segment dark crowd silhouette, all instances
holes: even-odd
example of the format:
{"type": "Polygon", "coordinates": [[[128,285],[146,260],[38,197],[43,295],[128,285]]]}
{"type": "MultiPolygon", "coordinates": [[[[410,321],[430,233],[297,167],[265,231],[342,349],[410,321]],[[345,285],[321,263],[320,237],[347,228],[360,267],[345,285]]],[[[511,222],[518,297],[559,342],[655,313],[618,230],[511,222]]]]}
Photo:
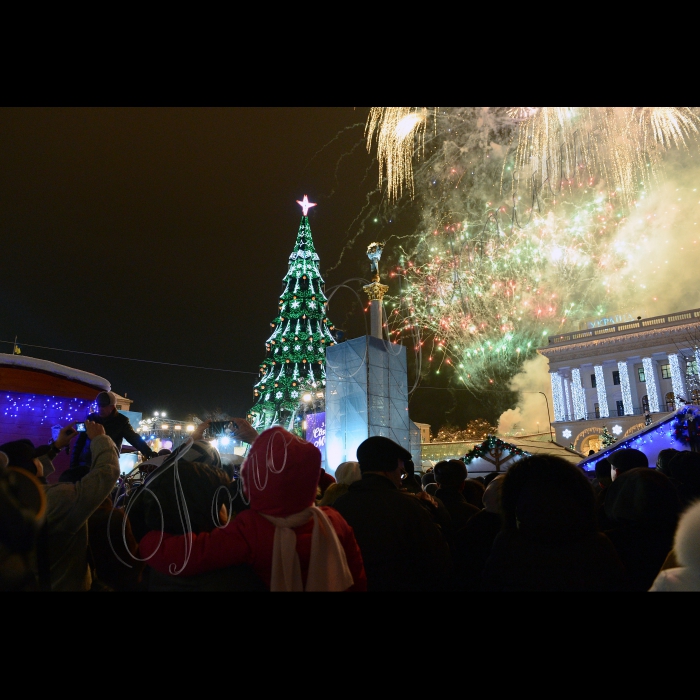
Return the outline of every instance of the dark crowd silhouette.
{"type": "Polygon", "coordinates": [[[594,478],[561,457],[537,454],[520,459],[504,472],[471,479],[463,460],[442,460],[426,473],[414,466],[410,452],[387,437],[371,436],[358,446],[356,460],[338,464],[333,477],[322,468],[320,451],[313,445],[277,425],[258,434],[244,418],[231,418],[230,427],[238,439],[251,445],[245,458],[226,458],[203,436],[210,423],[205,420],[180,447],[156,454],[130,434],[121,421],[92,414],[79,435],[74,424],[64,427],[51,445],[36,447],[27,439],[0,444],[0,590],[30,592],[207,592],[398,591],[423,592],[574,591],[700,591],[700,452],[664,449],[653,466],[642,451],[620,448],[596,464],[594,478]],[[119,449],[122,439],[133,440],[146,458],[131,475],[120,474],[119,449]],[[57,453],[73,446],[71,465],[54,484],[48,482],[57,453]]]}

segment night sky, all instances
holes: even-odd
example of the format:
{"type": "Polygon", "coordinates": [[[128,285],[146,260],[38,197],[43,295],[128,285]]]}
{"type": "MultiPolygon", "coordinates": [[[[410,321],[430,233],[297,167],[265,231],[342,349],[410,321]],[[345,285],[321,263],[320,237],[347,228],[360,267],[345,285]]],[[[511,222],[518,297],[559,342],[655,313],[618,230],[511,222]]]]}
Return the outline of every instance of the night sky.
{"type": "MultiPolygon", "coordinates": [[[[366,226],[381,203],[376,159],[365,150],[364,129],[368,108],[341,107],[181,108],[29,108],[0,108],[0,223],[3,245],[1,264],[0,351],[10,353],[16,335],[22,353],[88,371],[107,378],[115,392],[133,399],[132,409],[147,414],[158,409],[177,419],[217,410],[241,417],[253,404],[253,389],[300,221],[302,208],[295,202],[306,194],[317,204],[308,215],[327,288],[354,277],[370,277],[366,248],[369,242],[387,238],[392,224],[386,216],[366,226]],[[195,369],[95,356],[106,355],[209,368],[195,369]]],[[[362,312],[351,293],[338,293],[327,310],[332,322],[353,336],[364,333],[362,312]]],[[[424,412],[413,420],[427,420],[424,412]]]]}

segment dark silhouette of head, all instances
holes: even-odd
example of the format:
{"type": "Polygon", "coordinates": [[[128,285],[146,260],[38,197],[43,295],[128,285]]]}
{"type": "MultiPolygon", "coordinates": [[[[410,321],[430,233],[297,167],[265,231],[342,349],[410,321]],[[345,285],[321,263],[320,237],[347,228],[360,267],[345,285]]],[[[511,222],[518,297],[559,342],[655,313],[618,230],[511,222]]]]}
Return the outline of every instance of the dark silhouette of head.
{"type": "Polygon", "coordinates": [[[595,499],[593,488],[582,470],[562,458],[550,455],[533,455],[517,461],[507,472],[502,484],[501,501],[505,529],[518,530],[522,535],[537,539],[561,543],[575,541],[596,532],[595,499]]]}
{"type": "Polygon", "coordinates": [[[441,489],[456,490],[461,491],[467,478],[467,469],[465,464],[460,460],[440,461],[435,467],[433,472],[435,481],[441,489]]]}
{"type": "Polygon", "coordinates": [[[622,474],[636,468],[648,468],[649,464],[647,456],[642,451],[632,448],[624,448],[612,452],[608,457],[612,470],[612,474],[613,481],[622,474]]]}
{"type": "Polygon", "coordinates": [[[384,436],[370,436],[357,447],[357,459],[362,473],[369,472],[394,472],[398,467],[398,460],[403,461],[404,466],[410,462],[412,465],[412,457],[410,452],[394,441],[384,436]]]}
{"type": "Polygon", "coordinates": [[[423,490],[431,496],[435,496],[436,493],[439,488],[438,484],[434,482],[431,483],[427,483],[423,490]]]}
{"type": "Polygon", "coordinates": [[[687,506],[694,501],[700,499],[700,453],[689,451],[679,451],[669,462],[668,468],[670,471],[670,475],[675,482],[683,506],[687,506]]]}
{"type": "Polygon", "coordinates": [[[618,476],[608,489],[605,500],[605,514],[612,521],[618,524],[631,524],[648,527],[657,532],[673,533],[677,523],[681,505],[676,489],[668,477],[657,471],[643,467],[629,470],[618,476]]]}
{"type": "Polygon", "coordinates": [[[482,477],[482,480],[485,487],[494,479],[500,475],[498,472],[491,472],[482,477]]]}
{"type": "Polygon", "coordinates": [[[475,479],[467,479],[464,484],[462,494],[466,501],[472,505],[480,509],[483,507],[483,496],[486,487],[480,482],[475,479]]]}
{"type": "Polygon", "coordinates": [[[667,476],[671,476],[669,468],[669,464],[671,460],[680,451],[672,448],[661,449],[657,456],[656,465],[656,469],[667,476]]]}
{"type": "Polygon", "coordinates": [[[202,463],[189,462],[182,459],[178,461],[176,473],[174,467],[164,468],[148,481],[148,493],[140,494],[144,500],[146,524],[151,528],[174,534],[209,532],[221,524],[219,515],[222,505],[226,506],[227,512],[230,505],[230,498],[228,488],[231,482],[228,476],[222,469],[202,463]]]}
{"type": "MultiPolygon", "coordinates": [[[[421,476],[421,485],[424,490],[427,485],[431,483],[436,483],[434,471],[426,473],[421,476]]],[[[437,464],[443,464],[441,462],[437,464]]]]}
{"type": "Polygon", "coordinates": [[[595,468],[595,475],[600,485],[604,487],[609,486],[612,481],[611,472],[611,463],[607,458],[603,458],[596,463],[595,468]]]}

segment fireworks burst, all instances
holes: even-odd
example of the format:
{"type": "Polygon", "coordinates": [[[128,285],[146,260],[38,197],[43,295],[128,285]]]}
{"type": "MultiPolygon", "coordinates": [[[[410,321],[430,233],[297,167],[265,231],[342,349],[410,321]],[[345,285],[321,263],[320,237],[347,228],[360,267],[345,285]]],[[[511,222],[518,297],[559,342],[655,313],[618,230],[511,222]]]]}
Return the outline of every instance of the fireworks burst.
{"type": "Polygon", "coordinates": [[[578,328],[590,320],[631,304],[639,290],[619,282],[635,279],[626,248],[615,243],[621,228],[662,175],[664,153],[672,148],[687,149],[698,133],[696,115],[687,108],[453,108],[430,111],[416,108],[373,108],[367,127],[368,140],[376,136],[381,173],[386,177],[387,191],[396,201],[407,188],[423,218],[416,232],[405,239],[400,251],[403,261],[394,272],[402,279],[400,293],[392,301],[390,320],[393,338],[416,344],[435,368],[450,364],[461,384],[477,393],[510,379],[551,335],[578,328]],[[417,327],[423,331],[419,342],[414,338],[417,327]]]}
{"type": "Polygon", "coordinates": [[[371,109],[366,127],[367,147],[371,151],[373,138],[377,138],[377,155],[379,163],[380,179],[385,170],[391,196],[396,199],[400,196],[405,185],[413,196],[414,191],[413,170],[413,157],[417,146],[422,150],[427,114],[426,108],[375,108],[371,109]]]}

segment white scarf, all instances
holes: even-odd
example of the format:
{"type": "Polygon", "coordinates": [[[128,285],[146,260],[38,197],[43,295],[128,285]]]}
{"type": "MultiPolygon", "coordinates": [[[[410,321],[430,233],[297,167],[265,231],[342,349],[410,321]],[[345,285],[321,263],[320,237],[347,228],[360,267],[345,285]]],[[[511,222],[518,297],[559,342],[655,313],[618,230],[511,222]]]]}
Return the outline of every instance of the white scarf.
{"type": "Polygon", "coordinates": [[[316,506],[312,506],[302,511],[285,518],[279,518],[261,513],[259,514],[275,526],[272,559],[271,591],[343,591],[353,585],[354,580],[347,563],[345,552],[330,521],[324,512],[316,506]],[[314,522],[311,544],[310,559],[306,587],[303,588],[299,558],[296,548],[296,534],[293,529],[307,523],[313,516],[314,522]]]}

